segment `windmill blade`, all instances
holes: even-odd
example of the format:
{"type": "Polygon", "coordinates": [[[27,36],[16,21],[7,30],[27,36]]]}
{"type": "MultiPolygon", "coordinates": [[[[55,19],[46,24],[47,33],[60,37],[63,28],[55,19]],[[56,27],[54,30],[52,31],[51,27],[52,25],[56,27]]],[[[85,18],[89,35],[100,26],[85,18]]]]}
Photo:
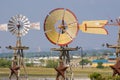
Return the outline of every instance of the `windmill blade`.
{"type": "Polygon", "coordinates": [[[62,20],[64,20],[66,8],[65,10],[64,8],[62,16],[62,20]]]}
{"type": "Polygon", "coordinates": [[[62,25],[65,25],[64,21],[65,13],[66,9],[63,10],[62,19],[62,25]]]}
{"type": "Polygon", "coordinates": [[[21,33],[23,36],[29,32],[25,30],[25,29],[21,31],[21,33]]]}
{"type": "Polygon", "coordinates": [[[10,23],[18,23],[16,22],[17,20],[14,15],[13,17],[10,18],[12,19],[8,20],[12,22],[10,23]]]}
{"type": "Polygon", "coordinates": [[[64,30],[64,32],[67,36],[68,39],[69,37],[72,41],[74,39],[72,35],[73,34],[69,32],[71,31],[64,30]]]}
{"type": "Polygon", "coordinates": [[[29,31],[29,27],[25,26],[24,29],[25,31],[29,31]]]}
{"type": "Polygon", "coordinates": [[[61,30],[60,28],[58,34],[58,38],[56,44],[57,45],[58,45],[60,37],[61,30]]]}
{"type": "Polygon", "coordinates": [[[28,20],[28,18],[25,17],[23,21],[25,24],[28,20]]]}
{"type": "Polygon", "coordinates": [[[13,34],[11,35],[17,34],[16,31],[18,30],[14,29],[11,31],[9,31],[13,34]]]}
{"type": "Polygon", "coordinates": [[[40,22],[33,22],[35,23],[31,23],[30,26],[31,29],[40,30],[40,22]]]}
{"type": "Polygon", "coordinates": [[[44,33],[48,33],[52,31],[52,29],[44,31],[44,33]]]}
{"type": "Polygon", "coordinates": [[[7,24],[0,24],[0,30],[3,31],[8,31],[8,29],[7,24]]]}
{"type": "Polygon", "coordinates": [[[71,40],[75,39],[70,35],[70,32],[69,34],[66,30],[66,33],[71,40]]]}
{"type": "Polygon", "coordinates": [[[27,21],[23,24],[26,25],[30,25],[30,21],[27,21]]]}
{"type": "Polygon", "coordinates": [[[24,21],[26,17],[27,16],[22,16],[21,22],[22,21],[24,21]]]}
{"type": "Polygon", "coordinates": [[[22,21],[23,16],[21,14],[17,15],[19,16],[19,20],[22,21]]]}
{"type": "Polygon", "coordinates": [[[96,34],[106,34],[104,35],[108,34],[107,30],[103,27],[106,25],[107,25],[108,21],[106,20],[97,20],[95,21],[83,21],[83,22],[80,26],[79,24],[79,28],[82,32],[96,34]]]}
{"type": "Polygon", "coordinates": [[[78,21],[73,22],[69,23],[66,25],[70,25],[78,23],[78,21]]]}

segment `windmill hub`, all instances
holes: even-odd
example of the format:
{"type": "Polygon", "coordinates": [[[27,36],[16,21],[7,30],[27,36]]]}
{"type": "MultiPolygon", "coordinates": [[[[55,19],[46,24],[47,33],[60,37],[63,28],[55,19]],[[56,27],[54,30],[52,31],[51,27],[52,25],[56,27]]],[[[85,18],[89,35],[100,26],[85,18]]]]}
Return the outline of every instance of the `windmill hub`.
{"type": "Polygon", "coordinates": [[[18,27],[19,30],[22,26],[23,26],[19,20],[16,26],[18,27]]]}
{"type": "Polygon", "coordinates": [[[55,28],[57,32],[61,34],[65,33],[65,32],[68,28],[67,24],[64,20],[58,20],[55,25],[55,28]],[[64,21],[64,23],[62,22],[64,21]]]}
{"type": "Polygon", "coordinates": [[[66,29],[67,31],[67,26],[61,25],[59,25],[58,28],[60,31],[58,32],[62,34],[65,33],[66,29]]]}
{"type": "Polygon", "coordinates": [[[58,28],[62,30],[66,29],[65,28],[65,26],[63,25],[59,25],[58,28]]]}
{"type": "Polygon", "coordinates": [[[20,29],[21,25],[19,24],[17,24],[18,29],[20,29]]]}

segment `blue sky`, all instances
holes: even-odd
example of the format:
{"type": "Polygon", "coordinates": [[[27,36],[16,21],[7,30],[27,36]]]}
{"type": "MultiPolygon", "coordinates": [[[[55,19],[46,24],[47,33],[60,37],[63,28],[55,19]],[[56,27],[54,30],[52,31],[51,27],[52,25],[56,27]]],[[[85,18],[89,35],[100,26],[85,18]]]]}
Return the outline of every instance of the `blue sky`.
{"type": "MultiPolygon", "coordinates": [[[[34,22],[40,22],[41,29],[40,31],[34,30],[30,30],[28,34],[23,37],[22,38],[22,44],[30,47],[29,51],[37,51],[39,46],[42,52],[43,51],[49,51],[50,49],[58,46],[54,45],[48,41],[44,34],[43,27],[44,20],[47,14],[52,10],[56,8],[67,8],[71,10],[76,15],[79,22],[80,23],[85,20],[102,20],[100,19],[106,20],[115,19],[120,16],[120,10],[119,12],[120,4],[119,6],[120,0],[0,0],[0,24],[7,23],[9,23],[8,22],[10,18],[11,17],[17,14],[21,14],[24,15],[29,18],[29,21],[34,22]]],[[[99,35],[82,33],[80,30],[76,38],[69,46],[72,47],[80,46],[84,48],[85,49],[96,49],[103,48],[101,45],[101,44],[106,43],[116,44],[117,42],[118,27],[113,26],[113,27],[106,26],[105,28],[108,30],[109,34],[107,35],[99,35]]],[[[16,37],[9,32],[6,32],[0,31],[0,44],[2,48],[2,50],[7,51],[9,50],[5,49],[6,46],[10,45],[14,46],[16,41],[16,37]]]]}

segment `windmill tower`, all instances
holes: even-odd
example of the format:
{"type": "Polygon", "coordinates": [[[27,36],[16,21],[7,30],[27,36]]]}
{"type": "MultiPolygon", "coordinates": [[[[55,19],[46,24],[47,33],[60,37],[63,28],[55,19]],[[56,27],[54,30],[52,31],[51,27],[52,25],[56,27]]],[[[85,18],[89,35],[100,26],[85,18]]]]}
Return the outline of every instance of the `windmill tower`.
{"type": "MultiPolygon", "coordinates": [[[[67,66],[65,65],[70,65],[70,58],[69,51],[75,51],[79,49],[77,48],[70,48],[68,45],[73,41],[76,36],[78,32],[79,27],[77,19],[73,13],[68,9],[61,8],[57,8],[57,9],[52,10],[46,18],[44,24],[44,31],[47,38],[50,42],[60,47],[58,48],[51,48],[52,51],[58,51],[60,52],[59,61],[60,59],[59,64],[62,64],[58,66],[60,67],[59,68],[55,68],[57,72],[57,75],[56,80],[58,80],[60,75],[61,75],[64,80],[66,79],[66,77],[64,73],[66,72],[67,66]],[[61,72],[63,73],[60,73],[60,69],[64,69],[65,70],[61,72]]],[[[71,73],[72,75],[72,71],[70,66],[71,73]]],[[[69,79],[72,80],[72,79],[73,78],[69,79]]]]}
{"type": "MultiPolygon", "coordinates": [[[[16,46],[9,46],[5,48],[15,51],[14,52],[13,57],[13,60],[11,61],[16,61],[17,66],[19,66],[19,70],[18,68],[17,73],[12,69],[11,68],[11,73],[13,76],[13,72],[16,76],[18,80],[19,77],[20,75],[20,67],[23,66],[25,74],[26,76],[27,74],[27,73],[24,62],[24,57],[23,50],[27,50],[30,48],[22,45],[22,39],[21,41],[22,36],[25,36],[28,32],[30,29],[40,30],[40,22],[36,22],[30,23],[30,22],[27,17],[20,14],[19,14],[17,15],[16,15],[10,18],[10,19],[7,25],[6,23],[4,24],[0,24],[0,30],[3,31],[8,31],[12,33],[12,34],[16,36],[16,46]],[[14,59],[15,57],[17,60],[14,59]]],[[[13,66],[13,62],[12,62],[11,67],[13,66]]]]}
{"type": "Polygon", "coordinates": [[[21,37],[28,33],[28,32],[30,28],[30,22],[27,17],[20,14],[17,15],[12,17],[11,18],[8,23],[8,29],[12,34],[16,36],[16,46],[9,46],[5,48],[15,51],[14,52],[12,62],[10,70],[11,70],[9,78],[11,79],[12,75],[15,74],[17,78],[17,80],[18,80],[20,76],[20,72],[21,66],[23,66],[25,74],[26,76],[27,74],[26,67],[24,61],[24,57],[23,50],[27,50],[30,48],[22,45],[21,37]]]}

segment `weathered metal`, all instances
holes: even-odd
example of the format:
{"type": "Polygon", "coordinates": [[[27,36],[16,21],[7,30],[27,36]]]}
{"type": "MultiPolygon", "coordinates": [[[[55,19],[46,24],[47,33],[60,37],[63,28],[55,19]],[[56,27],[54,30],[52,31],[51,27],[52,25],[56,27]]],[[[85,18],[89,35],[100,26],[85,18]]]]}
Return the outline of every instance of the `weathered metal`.
{"type": "Polygon", "coordinates": [[[116,74],[120,75],[120,58],[117,58],[117,60],[115,64],[110,66],[113,71],[113,76],[117,75],[116,74]]]}
{"type": "Polygon", "coordinates": [[[65,72],[68,67],[65,66],[62,60],[61,62],[60,60],[59,65],[57,68],[54,69],[58,72],[57,73],[56,80],[59,80],[59,77],[62,76],[64,80],[65,80],[65,72]]]}

